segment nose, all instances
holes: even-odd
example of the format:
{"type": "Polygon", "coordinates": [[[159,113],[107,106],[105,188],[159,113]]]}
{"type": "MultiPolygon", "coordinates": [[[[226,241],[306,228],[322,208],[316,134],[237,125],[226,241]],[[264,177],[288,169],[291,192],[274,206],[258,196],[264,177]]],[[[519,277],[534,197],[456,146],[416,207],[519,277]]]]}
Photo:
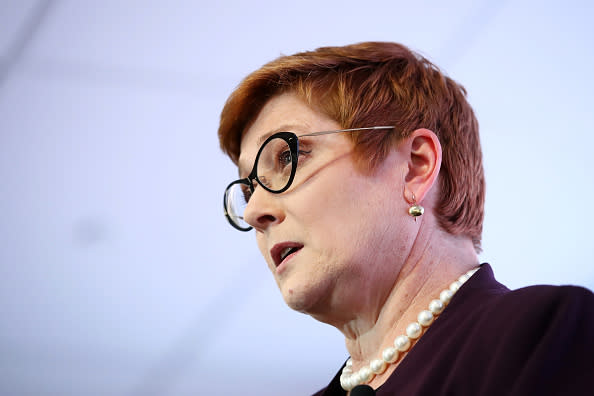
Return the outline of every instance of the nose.
{"type": "Polygon", "coordinates": [[[257,185],[245,209],[244,218],[247,223],[259,231],[263,231],[271,225],[280,223],[284,220],[285,216],[281,201],[277,195],[269,192],[258,186],[257,185]]]}

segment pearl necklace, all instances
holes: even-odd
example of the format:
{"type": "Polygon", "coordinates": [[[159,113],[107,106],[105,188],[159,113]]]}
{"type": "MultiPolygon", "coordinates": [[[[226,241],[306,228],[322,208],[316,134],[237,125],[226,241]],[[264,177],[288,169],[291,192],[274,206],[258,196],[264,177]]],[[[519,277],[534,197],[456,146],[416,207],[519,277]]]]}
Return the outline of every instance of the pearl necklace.
{"type": "Polygon", "coordinates": [[[399,335],[394,342],[394,346],[387,347],[382,354],[382,358],[373,360],[367,365],[353,373],[352,364],[352,360],[350,357],[341,373],[340,380],[341,385],[344,390],[348,391],[352,390],[355,386],[369,382],[377,375],[384,373],[389,364],[397,362],[411,347],[413,342],[419,338],[422,334],[433,322],[436,317],[441,314],[454,295],[458,290],[479,268],[475,268],[462,275],[447,288],[441,292],[438,299],[434,299],[429,303],[428,310],[424,310],[419,313],[417,318],[418,322],[413,322],[406,327],[406,335],[399,335]]]}

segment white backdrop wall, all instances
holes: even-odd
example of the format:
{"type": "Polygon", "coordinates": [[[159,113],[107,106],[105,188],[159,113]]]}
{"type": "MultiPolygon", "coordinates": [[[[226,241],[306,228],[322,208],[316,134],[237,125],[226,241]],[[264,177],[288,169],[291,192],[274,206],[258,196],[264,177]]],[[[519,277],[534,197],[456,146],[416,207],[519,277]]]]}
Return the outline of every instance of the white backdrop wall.
{"type": "Polygon", "coordinates": [[[246,74],[279,55],[317,47],[373,40],[399,41],[425,54],[465,87],[480,120],[488,189],[482,260],[492,263],[500,280],[514,288],[535,283],[594,285],[592,232],[594,191],[592,156],[594,115],[593,4],[586,1],[448,1],[371,1],[229,2],[9,1],[0,1],[0,350],[0,395],[178,395],[205,394],[304,395],[324,386],[347,355],[339,332],[286,308],[250,234],[235,232],[222,217],[222,190],[237,173],[218,148],[216,133],[220,111],[227,96],[246,74]]]}

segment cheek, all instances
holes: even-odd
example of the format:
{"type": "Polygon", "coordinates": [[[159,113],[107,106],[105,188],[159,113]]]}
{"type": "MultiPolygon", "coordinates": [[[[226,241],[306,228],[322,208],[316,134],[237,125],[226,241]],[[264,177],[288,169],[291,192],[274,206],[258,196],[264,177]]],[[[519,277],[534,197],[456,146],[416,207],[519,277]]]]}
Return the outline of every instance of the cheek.
{"type": "Polygon", "coordinates": [[[394,182],[380,176],[376,177],[357,174],[355,170],[348,170],[341,172],[328,172],[327,177],[321,178],[303,191],[298,202],[294,202],[295,216],[301,217],[302,225],[306,227],[312,242],[327,254],[337,258],[348,256],[355,261],[368,259],[388,253],[395,249],[402,250],[394,240],[396,235],[402,235],[404,225],[398,218],[405,220],[406,207],[404,201],[398,199],[397,186],[393,186],[394,182]]]}
{"type": "MultiPolygon", "coordinates": [[[[320,180],[315,191],[308,192],[309,202],[301,209],[310,215],[312,221],[316,221],[322,225],[341,227],[346,224],[354,224],[364,225],[379,215],[383,210],[383,203],[385,199],[385,189],[378,189],[376,185],[363,178],[352,175],[337,174],[330,180],[320,180]]],[[[351,229],[355,234],[357,229],[351,229]]]]}
{"type": "Polygon", "coordinates": [[[386,191],[379,191],[375,185],[362,177],[353,176],[351,172],[329,173],[328,176],[320,179],[295,194],[295,199],[288,210],[293,212],[294,217],[306,230],[311,237],[313,243],[322,242],[329,248],[340,249],[347,249],[351,247],[358,247],[375,228],[378,220],[386,221],[383,202],[386,191]]]}
{"type": "Polygon", "coordinates": [[[263,234],[256,232],[256,238],[257,244],[262,256],[265,258],[267,265],[271,266],[270,265],[268,261],[268,253],[267,244],[263,234]]]}

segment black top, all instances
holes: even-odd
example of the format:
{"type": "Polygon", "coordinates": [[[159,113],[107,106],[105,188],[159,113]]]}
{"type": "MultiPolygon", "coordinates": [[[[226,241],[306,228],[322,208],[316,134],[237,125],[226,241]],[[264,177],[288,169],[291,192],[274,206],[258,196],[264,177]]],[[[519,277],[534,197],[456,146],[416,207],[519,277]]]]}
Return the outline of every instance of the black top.
{"type": "MultiPolygon", "coordinates": [[[[496,396],[507,395],[594,395],[594,294],[585,288],[570,286],[532,286],[512,291],[496,281],[490,266],[485,264],[460,288],[444,311],[408,353],[387,381],[375,391],[377,396],[448,395],[496,396]]],[[[339,382],[340,370],[328,387],[317,392],[316,396],[346,395],[339,382]]]]}

